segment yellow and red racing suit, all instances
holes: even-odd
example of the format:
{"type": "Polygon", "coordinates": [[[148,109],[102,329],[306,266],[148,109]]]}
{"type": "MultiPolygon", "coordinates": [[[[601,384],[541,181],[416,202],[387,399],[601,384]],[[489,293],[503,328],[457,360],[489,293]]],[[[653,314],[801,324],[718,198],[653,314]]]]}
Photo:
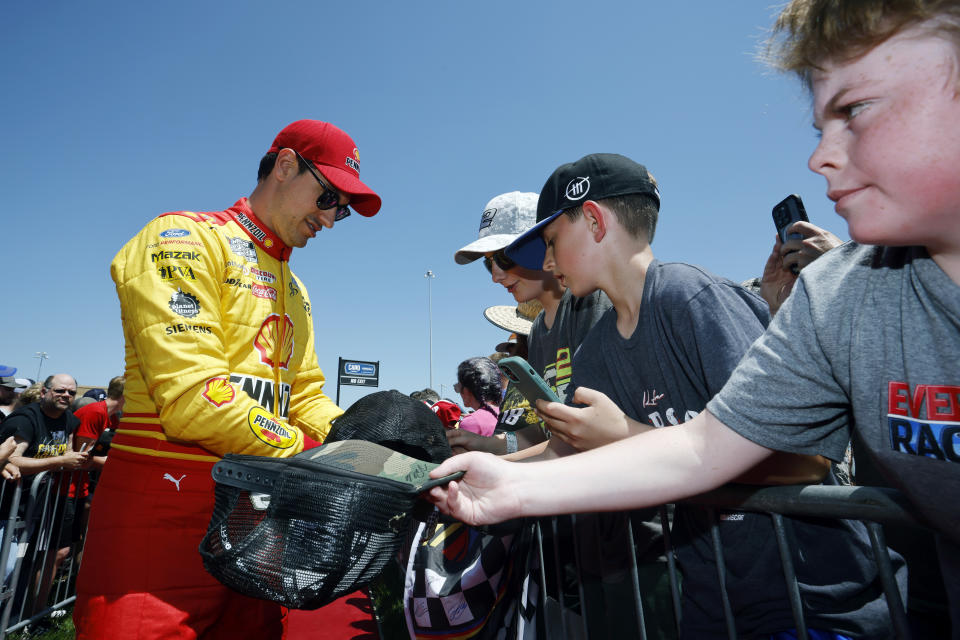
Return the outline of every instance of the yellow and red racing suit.
{"type": "Polygon", "coordinates": [[[126,360],[125,407],[93,505],[75,613],[79,638],[111,637],[195,637],[213,629],[227,637],[233,631],[250,638],[251,625],[266,625],[260,637],[274,637],[274,612],[252,614],[263,602],[248,599],[240,605],[224,600],[238,597],[205,573],[197,549],[209,522],[213,504],[212,465],[226,452],[275,457],[291,456],[304,449],[305,436],[321,442],[341,410],[323,393],[324,377],[315,355],[311,309],[306,290],[289,268],[290,249],[259,221],[244,198],[228,210],[214,213],[179,212],[158,216],[120,250],[110,266],[121,304],[126,360]],[[230,607],[247,613],[227,620],[217,615],[230,607]]]}

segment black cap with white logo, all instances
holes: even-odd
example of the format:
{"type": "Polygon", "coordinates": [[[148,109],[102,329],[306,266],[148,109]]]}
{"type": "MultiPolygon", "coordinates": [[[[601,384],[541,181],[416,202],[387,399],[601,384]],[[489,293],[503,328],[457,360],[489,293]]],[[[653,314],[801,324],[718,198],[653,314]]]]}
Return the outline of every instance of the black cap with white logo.
{"type": "Polygon", "coordinates": [[[522,266],[531,269],[541,269],[546,248],[541,236],[543,228],[561,213],[578,206],[588,200],[598,201],[607,198],[632,194],[644,194],[653,198],[659,208],[660,196],[655,179],[644,166],[622,155],[602,153],[587,155],[575,162],[562,165],[554,171],[542,188],[537,207],[537,224],[515,240],[505,250],[508,257],[522,266]]]}

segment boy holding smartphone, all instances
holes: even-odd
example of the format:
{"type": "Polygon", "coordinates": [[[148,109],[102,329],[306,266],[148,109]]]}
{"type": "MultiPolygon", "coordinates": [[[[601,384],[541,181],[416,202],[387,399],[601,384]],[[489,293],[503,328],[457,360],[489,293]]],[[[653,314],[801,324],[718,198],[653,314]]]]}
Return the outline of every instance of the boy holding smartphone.
{"type": "MultiPolygon", "coordinates": [[[[960,638],[960,511],[955,496],[960,486],[960,409],[960,374],[955,362],[960,351],[960,177],[960,106],[958,76],[960,6],[955,2],[921,1],[895,4],[876,0],[853,4],[808,0],[794,0],[780,15],[775,30],[785,37],[778,50],[781,67],[797,73],[812,90],[814,123],[822,134],[808,165],[827,179],[827,193],[855,241],[831,252],[806,269],[765,335],[752,347],[725,387],[697,417],[678,428],[654,431],[582,455],[538,465],[514,465],[482,456],[456,457],[436,470],[438,475],[466,468],[466,481],[432,493],[434,498],[455,515],[470,522],[489,522],[508,517],[602,508],[613,509],[672,501],[717,487],[779,450],[841,457],[852,430],[863,440],[884,476],[907,496],[915,513],[937,531],[940,563],[951,605],[954,638],[960,638]]],[[[583,409],[627,425],[632,422],[608,401],[583,409]]]]}

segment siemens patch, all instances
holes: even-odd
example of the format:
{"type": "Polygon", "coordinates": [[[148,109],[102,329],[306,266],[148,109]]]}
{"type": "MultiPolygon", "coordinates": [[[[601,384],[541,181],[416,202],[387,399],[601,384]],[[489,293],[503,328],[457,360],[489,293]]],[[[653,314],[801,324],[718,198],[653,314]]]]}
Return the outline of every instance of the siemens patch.
{"type": "Polygon", "coordinates": [[[210,326],[176,323],[165,327],[165,331],[167,335],[172,335],[184,333],[213,334],[210,326]]]}

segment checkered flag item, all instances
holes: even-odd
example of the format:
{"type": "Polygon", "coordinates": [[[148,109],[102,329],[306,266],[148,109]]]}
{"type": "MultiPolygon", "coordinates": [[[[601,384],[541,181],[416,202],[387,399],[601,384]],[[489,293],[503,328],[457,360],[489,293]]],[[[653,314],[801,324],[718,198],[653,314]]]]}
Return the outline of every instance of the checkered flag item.
{"type": "Polygon", "coordinates": [[[530,638],[535,632],[533,621],[540,592],[538,568],[535,563],[536,554],[532,552],[533,524],[519,522],[514,532],[504,535],[488,534],[458,522],[436,522],[434,517],[426,525],[422,525],[414,538],[406,581],[405,608],[412,638],[438,640],[530,638]]]}

